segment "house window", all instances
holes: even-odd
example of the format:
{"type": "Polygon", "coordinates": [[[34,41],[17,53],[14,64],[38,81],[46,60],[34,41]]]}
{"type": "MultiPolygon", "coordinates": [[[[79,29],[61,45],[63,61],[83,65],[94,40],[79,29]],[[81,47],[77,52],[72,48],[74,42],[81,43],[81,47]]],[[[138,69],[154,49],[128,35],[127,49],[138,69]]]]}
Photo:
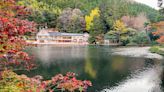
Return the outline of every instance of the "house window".
{"type": "Polygon", "coordinates": [[[74,39],[73,42],[77,42],[77,39],[74,39]]]}
{"type": "Polygon", "coordinates": [[[71,42],[71,40],[66,40],[63,42],[71,42]]]}
{"type": "Polygon", "coordinates": [[[44,40],[40,40],[40,43],[44,43],[44,40]]]}
{"type": "Polygon", "coordinates": [[[64,36],[63,39],[71,39],[73,37],[69,36],[64,36]]]}
{"type": "Polygon", "coordinates": [[[83,42],[83,40],[81,39],[79,39],[79,42],[83,42]]]}

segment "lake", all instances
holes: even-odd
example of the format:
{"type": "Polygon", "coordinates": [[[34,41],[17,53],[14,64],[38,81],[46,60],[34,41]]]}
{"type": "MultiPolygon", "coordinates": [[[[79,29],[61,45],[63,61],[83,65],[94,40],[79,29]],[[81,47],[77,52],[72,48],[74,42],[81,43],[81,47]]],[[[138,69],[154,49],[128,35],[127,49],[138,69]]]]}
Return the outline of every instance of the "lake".
{"type": "Polygon", "coordinates": [[[60,73],[64,74],[67,72],[74,72],[78,75],[77,78],[81,80],[90,80],[93,84],[93,86],[88,89],[88,92],[142,92],[163,92],[163,83],[164,67],[163,60],[152,59],[140,58],[133,58],[125,56],[111,55],[112,51],[111,52],[112,47],[106,46],[55,46],[43,45],[45,46],[40,46],[28,48],[27,51],[34,56],[34,59],[38,65],[37,69],[33,70],[29,72],[25,71],[19,71],[19,74],[23,74],[22,73],[26,74],[31,77],[37,75],[42,75],[45,79],[49,79],[56,74],[60,73]]]}

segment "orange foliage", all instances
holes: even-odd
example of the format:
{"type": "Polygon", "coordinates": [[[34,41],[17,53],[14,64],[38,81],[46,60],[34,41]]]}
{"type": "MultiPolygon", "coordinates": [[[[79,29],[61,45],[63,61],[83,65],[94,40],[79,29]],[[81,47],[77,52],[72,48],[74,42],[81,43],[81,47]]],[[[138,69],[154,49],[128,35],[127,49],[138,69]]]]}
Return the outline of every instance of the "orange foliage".
{"type": "Polygon", "coordinates": [[[152,33],[155,35],[157,35],[161,37],[156,41],[163,44],[164,42],[164,21],[162,21],[154,24],[153,24],[157,29],[157,31],[152,33]]]}

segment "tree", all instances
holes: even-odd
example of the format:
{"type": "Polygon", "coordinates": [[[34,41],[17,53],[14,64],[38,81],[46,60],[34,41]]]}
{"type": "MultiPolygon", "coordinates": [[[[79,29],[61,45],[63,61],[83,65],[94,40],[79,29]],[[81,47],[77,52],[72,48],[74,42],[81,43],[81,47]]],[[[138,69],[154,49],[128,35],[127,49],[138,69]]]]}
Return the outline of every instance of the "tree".
{"type": "Polygon", "coordinates": [[[96,7],[98,7],[101,12],[100,16],[103,24],[105,28],[104,32],[107,33],[107,31],[111,30],[112,28],[113,23],[118,19],[119,19],[123,16],[129,15],[130,16],[136,16],[141,13],[143,13],[147,14],[148,20],[149,18],[151,22],[156,22],[160,20],[160,19],[164,19],[164,17],[160,15],[158,11],[145,5],[134,2],[131,0],[91,0],[18,0],[20,5],[24,5],[30,7],[32,12],[33,12],[29,17],[28,19],[32,21],[34,21],[39,24],[47,24],[48,27],[53,27],[54,29],[57,25],[57,20],[59,16],[62,12],[64,10],[67,8],[78,9],[80,9],[83,15],[87,15],[96,7]]]}
{"type": "Polygon", "coordinates": [[[28,21],[23,19],[29,14],[28,9],[27,7],[21,6],[17,6],[15,0],[1,0],[0,3],[0,44],[0,69],[2,70],[6,68],[8,69],[14,68],[20,66],[22,68],[30,69],[33,68],[34,64],[31,63],[30,57],[27,53],[23,52],[23,50],[27,45],[24,39],[23,38],[25,33],[28,32],[32,32],[36,30],[35,27],[35,23],[33,22],[28,21]]]}
{"type": "Polygon", "coordinates": [[[91,12],[89,16],[85,16],[86,26],[86,30],[89,31],[90,30],[92,25],[93,25],[93,22],[95,18],[100,16],[99,12],[100,14],[100,11],[98,7],[97,7],[95,8],[91,11],[91,12]]]}
{"type": "Polygon", "coordinates": [[[114,24],[113,26],[113,30],[109,31],[108,34],[110,35],[114,35],[118,42],[118,43],[122,43],[121,42],[122,37],[124,40],[125,35],[123,34],[126,34],[128,32],[127,29],[124,24],[121,20],[117,20],[114,24]]]}
{"type": "Polygon", "coordinates": [[[153,33],[154,35],[159,36],[159,39],[157,41],[158,43],[162,43],[163,45],[164,41],[164,22],[163,21],[159,22],[152,25],[155,26],[157,30],[154,32],[153,33]]]}
{"type": "Polygon", "coordinates": [[[17,6],[15,0],[1,0],[0,3],[0,91],[3,92],[48,92],[48,91],[52,92],[56,92],[56,90],[63,90],[73,92],[77,90],[81,92],[85,92],[87,88],[87,87],[92,86],[91,82],[84,80],[86,81],[77,80],[75,76],[75,73],[72,73],[68,72],[65,76],[61,74],[55,75],[57,76],[52,77],[52,80],[44,81],[40,80],[43,78],[40,76],[35,76],[34,78],[30,78],[25,75],[18,75],[12,71],[12,70],[16,68],[21,69],[19,68],[31,69],[35,66],[32,62],[31,64],[31,59],[29,55],[25,52],[23,52],[23,51],[28,44],[27,44],[23,38],[25,33],[28,32],[32,32],[36,30],[36,28],[35,23],[25,20],[25,16],[27,16],[27,8],[23,6],[17,6]]]}
{"type": "Polygon", "coordinates": [[[144,24],[149,22],[149,21],[145,14],[142,13],[140,14],[135,17],[127,16],[123,16],[121,19],[125,24],[127,27],[133,28],[137,30],[142,31],[144,30],[145,26],[144,24]]]}
{"type": "Polygon", "coordinates": [[[148,44],[149,43],[149,39],[147,38],[147,34],[144,32],[138,32],[137,35],[133,36],[130,40],[130,41],[139,45],[141,45],[148,44]]]}
{"type": "Polygon", "coordinates": [[[23,5],[26,6],[30,8],[31,13],[28,17],[28,19],[37,23],[37,24],[46,25],[50,28],[55,28],[57,24],[57,19],[59,16],[62,10],[57,6],[52,4],[54,3],[50,1],[52,0],[47,1],[41,0],[20,0],[17,2],[19,5],[23,5]]]}
{"type": "Polygon", "coordinates": [[[99,8],[97,7],[92,10],[91,11],[90,15],[89,16],[85,16],[86,25],[86,29],[90,34],[89,42],[92,43],[98,42],[102,42],[103,38],[103,34],[104,34],[105,27],[103,23],[103,21],[100,16],[101,13],[100,12],[99,8]]]}
{"type": "MultiPolygon", "coordinates": [[[[97,42],[102,43],[104,39],[103,40],[104,36],[103,38],[104,34],[104,30],[105,30],[104,26],[100,17],[96,17],[95,19],[94,17],[94,20],[89,32],[90,34],[90,39],[94,40],[93,41],[93,42],[97,42]]],[[[90,43],[92,43],[91,41],[90,43]]]]}
{"type": "Polygon", "coordinates": [[[85,31],[85,21],[82,13],[81,10],[77,9],[74,9],[68,8],[64,10],[58,18],[58,21],[57,26],[59,30],[59,31],[63,32],[76,33],[83,33],[81,32],[85,31]]]}

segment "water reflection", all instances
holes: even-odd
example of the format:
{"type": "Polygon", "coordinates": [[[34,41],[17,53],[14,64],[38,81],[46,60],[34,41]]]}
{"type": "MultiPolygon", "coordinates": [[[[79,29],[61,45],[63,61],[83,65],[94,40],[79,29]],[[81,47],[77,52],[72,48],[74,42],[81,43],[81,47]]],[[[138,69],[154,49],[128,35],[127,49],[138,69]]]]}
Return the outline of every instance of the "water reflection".
{"type": "MultiPolygon", "coordinates": [[[[89,88],[87,92],[99,92],[107,87],[109,92],[150,92],[146,90],[151,90],[155,88],[159,88],[159,86],[153,86],[159,84],[160,80],[162,79],[158,77],[162,71],[163,66],[159,60],[148,59],[140,58],[133,58],[122,56],[112,56],[111,53],[110,47],[98,46],[68,46],[64,47],[58,46],[42,46],[35,48],[33,47],[29,52],[34,54],[35,59],[38,63],[38,68],[29,72],[25,71],[18,71],[19,75],[23,73],[28,75],[29,76],[42,75],[45,79],[49,79],[56,74],[60,73],[64,74],[67,72],[74,72],[78,75],[78,79],[86,80],[91,80],[93,84],[93,87],[89,88]]],[[[154,91],[157,92],[159,91],[154,91]]]]}
{"type": "Polygon", "coordinates": [[[54,49],[54,46],[50,46],[44,45],[46,46],[41,46],[36,48],[34,52],[35,53],[35,57],[36,55],[40,61],[41,59],[42,63],[50,63],[56,61],[58,61],[62,59],[67,60],[65,59],[74,58],[84,58],[85,53],[86,51],[85,52],[85,47],[80,47],[80,48],[77,46],[78,47],[74,46],[70,48],[71,47],[64,47],[58,46],[60,47],[56,46],[54,49]]]}
{"type": "Polygon", "coordinates": [[[118,86],[110,88],[111,89],[105,89],[101,92],[163,92],[160,83],[161,85],[161,77],[162,71],[162,67],[157,66],[152,68],[151,68],[144,70],[146,71],[139,72],[136,74],[132,74],[131,77],[133,78],[130,78],[118,84],[118,86]]]}

